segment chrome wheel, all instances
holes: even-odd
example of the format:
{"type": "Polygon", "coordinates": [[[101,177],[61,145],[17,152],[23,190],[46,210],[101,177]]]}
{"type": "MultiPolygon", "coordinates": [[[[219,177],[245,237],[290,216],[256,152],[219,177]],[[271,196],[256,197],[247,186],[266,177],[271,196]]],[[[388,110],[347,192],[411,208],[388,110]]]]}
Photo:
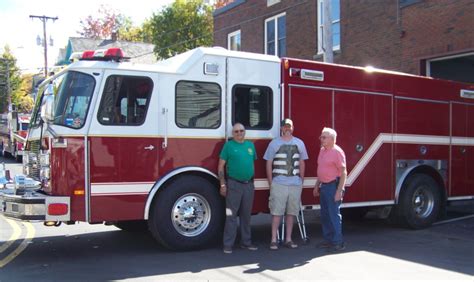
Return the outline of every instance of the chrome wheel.
{"type": "Polygon", "coordinates": [[[424,228],[430,226],[437,219],[442,207],[442,189],[433,177],[424,173],[414,173],[404,181],[399,201],[393,213],[394,217],[401,223],[411,228],[416,229],[424,228]]]}
{"type": "Polygon", "coordinates": [[[177,200],[173,206],[171,213],[171,219],[174,227],[179,234],[187,237],[191,237],[199,235],[208,227],[211,217],[211,209],[207,200],[199,194],[192,193],[190,194],[185,194],[177,200]]]}
{"type": "Polygon", "coordinates": [[[412,198],[412,207],[414,212],[417,217],[422,218],[426,218],[431,215],[435,204],[435,199],[434,195],[428,187],[424,186],[419,186],[415,191],[412,198]]]}

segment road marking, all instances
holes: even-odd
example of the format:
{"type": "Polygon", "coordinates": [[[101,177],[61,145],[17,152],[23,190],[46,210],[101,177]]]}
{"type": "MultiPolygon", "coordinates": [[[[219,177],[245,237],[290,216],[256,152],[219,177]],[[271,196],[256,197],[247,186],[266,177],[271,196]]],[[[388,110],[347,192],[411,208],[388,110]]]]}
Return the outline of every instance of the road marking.
{"type": "Polygon", "coordinates": [[[21,223],[26,227],[27,231],[25,238],[24,238],[22,243],[11,253],[4,258],[4,259],[0,260],[0,268],[2,268],[14,259],[23,252],[31,241],[35,234],[35,230],[32,224],[26,222],[21,223]]]}
{"type": "Polygon", "coordinates": [[[8,240],[0,246],[0,254],[4,252],[7,249],[20,237],[21,233],[21,228],[19,227],[17,223],[16,223],[12,220],[2,217],[13,229],[13,232],[8,240]]]}

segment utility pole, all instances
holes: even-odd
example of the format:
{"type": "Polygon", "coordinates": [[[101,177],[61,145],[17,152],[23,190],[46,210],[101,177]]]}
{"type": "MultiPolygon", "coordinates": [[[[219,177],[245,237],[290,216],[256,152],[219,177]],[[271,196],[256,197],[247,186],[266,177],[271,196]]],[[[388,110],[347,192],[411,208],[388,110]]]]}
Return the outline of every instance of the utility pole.
{"type": "Polygon", "coordinates": [[[44,69],[45,78],[47,77],[48,73],[48,69],[47,50],[47,45],[46,28],[46,24],[47,20],[53,20],[53,22],[59,18],[57,17],[49,17],[44,15],[42,16],[30,15],[29,17],[33,19],[36,18],[40,19],[42,21],[43,25],[43,33],[44,49],[44,53],[45,71],[44,69]]]}
{"type": "Polygon", "coordinates": [[[6,82],[7,94],[8,112],[11,112],[12,110],[11,92],[10,85],[10,69],[9,62],[10,61],[6,60],[6,82]]]}
{"type": "Polygon", "coordinates": [[[331,0],[323,0],[323,47],[324,55],[323,57],[325,62],[333,63],[333,44],[332,31],[331,8],[331,0]]]}

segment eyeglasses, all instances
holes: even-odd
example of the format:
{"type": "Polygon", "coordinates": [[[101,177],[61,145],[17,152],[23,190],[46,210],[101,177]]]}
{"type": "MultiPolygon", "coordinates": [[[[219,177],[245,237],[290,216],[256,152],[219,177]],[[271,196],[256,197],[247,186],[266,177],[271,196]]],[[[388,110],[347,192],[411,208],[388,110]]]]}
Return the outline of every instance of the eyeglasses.
{"type": "Polygon", "coordinates": [[[330,137],[327,136],[320,136],[319,139],[321,140],[323,140],[330,137]]]}
{"type": "Polygon", "coordinates": [[[242,133],[246,131],[244,130],[240,129],[242,130],[235,130],[232,132],[237,133],[242,133]]]}

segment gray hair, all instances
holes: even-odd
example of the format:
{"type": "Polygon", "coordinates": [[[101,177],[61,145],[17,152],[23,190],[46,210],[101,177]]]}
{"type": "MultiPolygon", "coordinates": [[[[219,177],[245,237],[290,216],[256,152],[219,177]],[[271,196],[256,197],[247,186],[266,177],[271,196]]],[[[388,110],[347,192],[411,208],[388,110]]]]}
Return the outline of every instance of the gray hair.
{"type": "Polygon", "coordinates": [[[326,133],[330,135],[334,140],[336,140],[337,134],[337,133],[334,129],[326,127],[324,127],[322,131],[322,133],[326,133]]]}

